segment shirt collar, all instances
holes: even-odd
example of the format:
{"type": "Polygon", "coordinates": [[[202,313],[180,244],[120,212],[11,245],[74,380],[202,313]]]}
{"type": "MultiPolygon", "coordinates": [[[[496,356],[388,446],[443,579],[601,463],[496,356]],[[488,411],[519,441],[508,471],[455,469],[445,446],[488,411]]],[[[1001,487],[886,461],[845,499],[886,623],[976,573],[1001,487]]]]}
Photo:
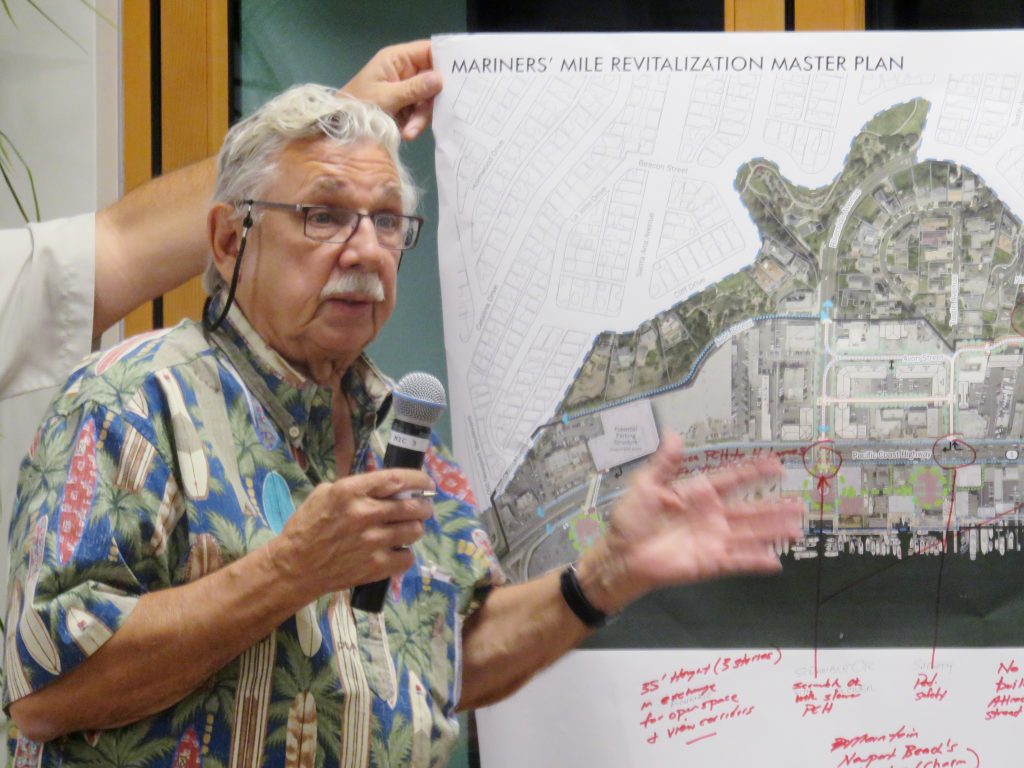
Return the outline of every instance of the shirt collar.
{"type": "MultiPolygon", "coordinates": [[[[257,398],[293,445],[304,445],[307,441],[307,431],[319,428],[331,433],[332,392],[297,370],[266,343],[253,327],[237,304],[232,304],[225,321],[218,329],[208,334],[211,340],[229,359],[246,385],[257,398]]],[[[343,374],[341,383],[351,402],[353,429],[357,450],[366,443],[378,423],[383,420],[390,407],[393,382],[380,371],[366,355],[362,354],[343,374]]],[[[219,293],[208,302],[205,312],[208,317],[217,317],[222,309],[223,294],[219,293]]],[[[333,445],[333,435],[329,435],[328,445],[333,445]]]]}

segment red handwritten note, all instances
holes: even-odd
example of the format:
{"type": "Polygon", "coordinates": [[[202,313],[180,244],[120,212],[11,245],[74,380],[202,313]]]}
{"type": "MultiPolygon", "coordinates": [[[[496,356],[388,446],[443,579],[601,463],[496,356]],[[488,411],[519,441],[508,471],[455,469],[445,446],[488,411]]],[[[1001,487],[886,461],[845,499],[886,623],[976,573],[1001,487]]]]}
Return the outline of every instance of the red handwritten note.
{"type": "Polygon", "coordinates": [[[802,452],[802,448],[781,449],[755,447],[748,449],[737,448],[715,449],[707,449],[691,453],[687,453],[684,457],[684,466],[680,474],[684,476],[699,472],[703,473],[719,469],[758,457],[773,455],[782,460],[798,458],[802,452]]]}
{"type": "Polygon", "coordinates": [[[762,652],[718,655],[704,664],[691,667],[679,667],[640,683],[640,727],[646,743],[652,745],[670,740],[687,746],[717,736],[721,728],[734,721],[747,718],[755,712],[756,706],[744,698],[737,688],[737,672],[761,665],[777,665],[782,659],[782,651],[776,649],[762,652]]]}
{"type": "Polygon", "coordinates": [[[974,749],[951,738],[923,738],[917,729],[901,724],[897,729],[889,732],[862,733],[850,736],[838,736],[833,739],[830,752],[836,759],[835,768],[854,766],[858,768],[967,768],[980,768],[981,762],[979,755],[974,749]]]}
{"type": "Polygon", "coordinates": [[[802,708],[801,718],[830,715],[843,702],[859,699],[864,691],[860,677],[828,677],[819,680],[799,681],[793,683],[794,702],[802,708]]]}
{"type": "Polygon", "coordinates": [[[996,679],[994,687],[994,694],[988,702],[985,714],[986,721],[1006,718],[1019,719],[1024,708],[1024,675],[1013,658],[1008,661],[999,663],[996,672],[996,679]]]}
{"type": "Polygon", "coordinates": [[[940,702],[946,699],[949,691],[941,684],[938,672],[918,672],[913,688],[914,696],[914,701],[933,701],[940,702]]]}

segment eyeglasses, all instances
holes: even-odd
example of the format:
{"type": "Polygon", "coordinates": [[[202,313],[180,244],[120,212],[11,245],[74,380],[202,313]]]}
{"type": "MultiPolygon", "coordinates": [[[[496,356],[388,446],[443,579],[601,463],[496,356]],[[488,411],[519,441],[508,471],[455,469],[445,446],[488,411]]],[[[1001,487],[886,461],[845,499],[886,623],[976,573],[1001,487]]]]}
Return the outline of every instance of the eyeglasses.
{"type": "Polygon", "coordinates": [[[342,244],[347,243],[359,227],[363,218],[369,219],[373,225],[378,243],[384,248],[395,251],[405,251],[415,246],[424,220],[420,217],[403,215],[385,211],[365,213],[324,205],[289,204],[254,200],[243,200],[236,205],[279,209],[302,214],[304,219],[304,236],[315,241],[342,244]]]}

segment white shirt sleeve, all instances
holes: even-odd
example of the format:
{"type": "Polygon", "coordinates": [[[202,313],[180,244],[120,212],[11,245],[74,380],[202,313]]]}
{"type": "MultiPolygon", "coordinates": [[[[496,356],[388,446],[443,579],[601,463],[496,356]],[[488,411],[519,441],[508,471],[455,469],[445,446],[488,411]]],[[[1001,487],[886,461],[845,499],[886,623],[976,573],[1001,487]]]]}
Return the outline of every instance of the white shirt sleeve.
{"type": "Polygon", "coordinates": [[[91,213],[28,226],[15,230],[0,230],[0,399],[62,383],[79,359],[90,352],[95,290],[95,215],[91,213]]]}

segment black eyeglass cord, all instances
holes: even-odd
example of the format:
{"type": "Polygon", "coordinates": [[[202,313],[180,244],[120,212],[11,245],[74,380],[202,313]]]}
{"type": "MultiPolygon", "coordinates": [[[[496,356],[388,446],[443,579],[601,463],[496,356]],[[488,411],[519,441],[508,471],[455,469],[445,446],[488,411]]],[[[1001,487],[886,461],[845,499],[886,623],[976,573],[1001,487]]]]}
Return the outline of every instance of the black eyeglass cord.
{"type": "Polygon", "coordinates": [[[233,303],[240,271],[243,256],[246,245],[248,232],[254,223],[251,214],[252,202],[249,202],[242,225],[242,230],[240,243],[225,304],[219,316],[213,323],[209,323],[208,310],[213,297],[208,297],[204,305],[202,322],[205,332],[210,333],[218,329],[225,319],[233,303]]]}

